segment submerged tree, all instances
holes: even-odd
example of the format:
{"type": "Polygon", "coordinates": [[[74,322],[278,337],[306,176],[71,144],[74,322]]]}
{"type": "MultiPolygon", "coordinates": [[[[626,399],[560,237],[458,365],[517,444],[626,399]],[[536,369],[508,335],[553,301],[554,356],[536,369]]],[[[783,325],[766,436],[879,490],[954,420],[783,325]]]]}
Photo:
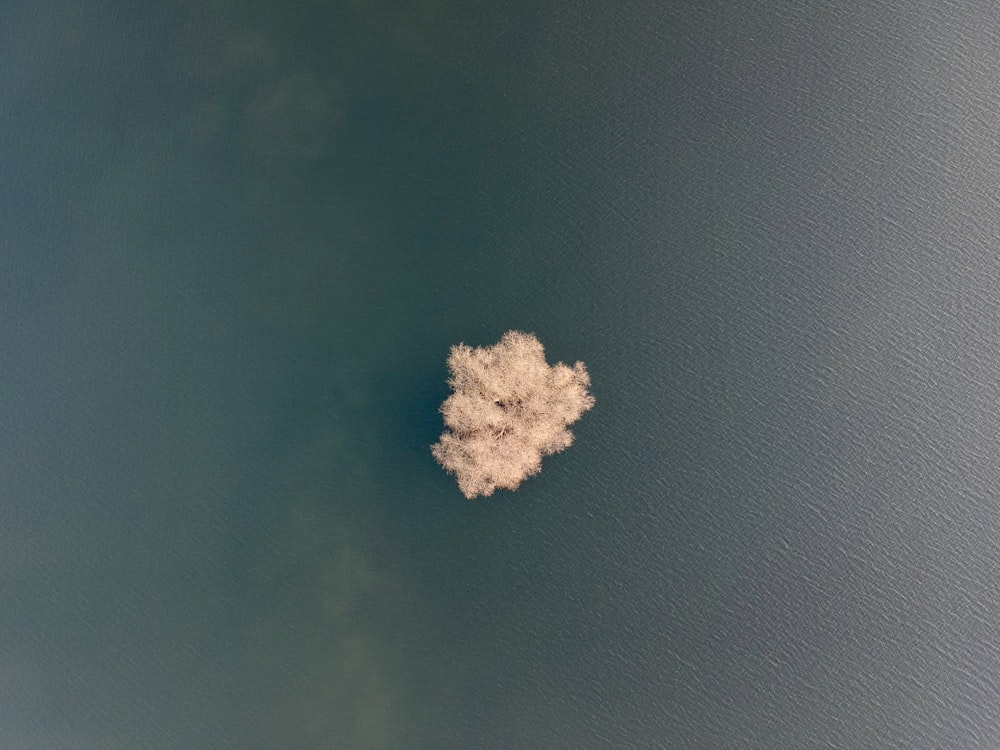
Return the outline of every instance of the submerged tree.
{"type": "Polygon", "coordinates": [[[524,479],[541,471],[541,457],[559,452],[571,445],[574,436],[567,428],[595,404],[588,390],[590,379],[583,362],[577,362],[572,368],[560,362],[550,367],[545,360],[543,347],[535,335],[509,330],[497,344],[482,349],[460,344],[452,347],[448,361],[451,376],[448,381],[453,391],[440,408],[447,428],[432,449],[433,455],[444,468],[457,476],[459,488],[468,499],[490,495],[498,488],[515,490],[524,479]]]}

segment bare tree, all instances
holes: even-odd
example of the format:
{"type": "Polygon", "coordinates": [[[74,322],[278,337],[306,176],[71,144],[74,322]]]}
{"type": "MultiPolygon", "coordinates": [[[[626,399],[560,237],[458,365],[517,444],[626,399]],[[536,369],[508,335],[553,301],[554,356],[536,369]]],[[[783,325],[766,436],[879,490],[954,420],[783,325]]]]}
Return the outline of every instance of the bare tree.
{"type": "Polygon", "coordinates": [[[459,344],[451,348],[448,364],[451,375],[448,382],[453,391],[441,407],[446,429],[432,449],[434,457],[448,472],[456,474],[460,490],[469,500],[479,495],[489,496],[498,488],[514,490],[526,478],[541,471],[541,457],[562,451],[572,443],[574,435],[566,428],[594,405],[594,399],[588,390],[590,379],[584,364],[578,361],[572,368],[560,362],[550,367],[545,360],[543,346],[534,335],[517,331],[507,331],[496,345],[482,348],[459,344]]]}

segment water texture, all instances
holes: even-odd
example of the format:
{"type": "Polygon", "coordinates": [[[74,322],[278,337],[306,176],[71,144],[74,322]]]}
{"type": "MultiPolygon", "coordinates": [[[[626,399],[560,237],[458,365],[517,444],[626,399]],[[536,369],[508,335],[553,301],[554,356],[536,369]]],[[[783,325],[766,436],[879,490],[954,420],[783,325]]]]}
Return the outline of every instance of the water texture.
{"type": "Polygon", "coordinates": [[[1000,137],[1000,17],[988,3],[893,2],[621,3],[329,2],[12,3],[0,9],[0,743],[4,749],[485,748],[995,748],[1000,746],[1000,376],[1000,137]],[[597,405],[572,428],[577,440],[516,491],[469,503],[433,459],[451,344],[492,345],[508,329],[537,333],[551,362],[586,361],[597,405]]]}

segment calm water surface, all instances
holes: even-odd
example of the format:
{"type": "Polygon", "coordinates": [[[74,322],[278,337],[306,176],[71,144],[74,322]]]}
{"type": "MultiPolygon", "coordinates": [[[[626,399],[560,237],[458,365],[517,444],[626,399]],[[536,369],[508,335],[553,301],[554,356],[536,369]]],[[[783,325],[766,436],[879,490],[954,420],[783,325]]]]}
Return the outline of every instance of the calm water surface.
{"type": "Polygon", "coordinates": [[[548,3],[372,2],[81,4],[57,1],[46,9],[15,0],[0,11],[0,747],[12,749],[215,748],[994,748],[1000,745],[1000,375],[1000,260],[999,17],[987,3],[548,3]],[[509,327],[537,332],[552,360],[587,362],[598,404],[575,428],[578,442],[517,491],[469,504],[432,459],[451,343],[491,344],[509,327]]]}

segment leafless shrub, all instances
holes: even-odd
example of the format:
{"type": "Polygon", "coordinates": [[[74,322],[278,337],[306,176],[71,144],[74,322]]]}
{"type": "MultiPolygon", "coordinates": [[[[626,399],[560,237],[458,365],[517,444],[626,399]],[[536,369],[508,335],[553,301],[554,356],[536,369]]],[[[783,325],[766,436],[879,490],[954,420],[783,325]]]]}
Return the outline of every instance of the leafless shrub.
{"type": "Polygon", "coordinates": [[[441,407],[446,429],[432,449],[433,455],[446,470],[456,475],[460,489],[467,499],[491,495],[497,488],[514,490],[526,478],[541,471],[541,457],[562,451],[572,443],[573,435],[567,428],[595,404],[588,390],[590,379],[584,364],[578,361],[572,368],[560,362],[550,367],[545,360],[543,346],[534,335],[517,331],[507,331],[496,345],[482,348],[459,344],[451,348],[448,364],[451,375],[448,382],[453,391],[441,407]]]}

